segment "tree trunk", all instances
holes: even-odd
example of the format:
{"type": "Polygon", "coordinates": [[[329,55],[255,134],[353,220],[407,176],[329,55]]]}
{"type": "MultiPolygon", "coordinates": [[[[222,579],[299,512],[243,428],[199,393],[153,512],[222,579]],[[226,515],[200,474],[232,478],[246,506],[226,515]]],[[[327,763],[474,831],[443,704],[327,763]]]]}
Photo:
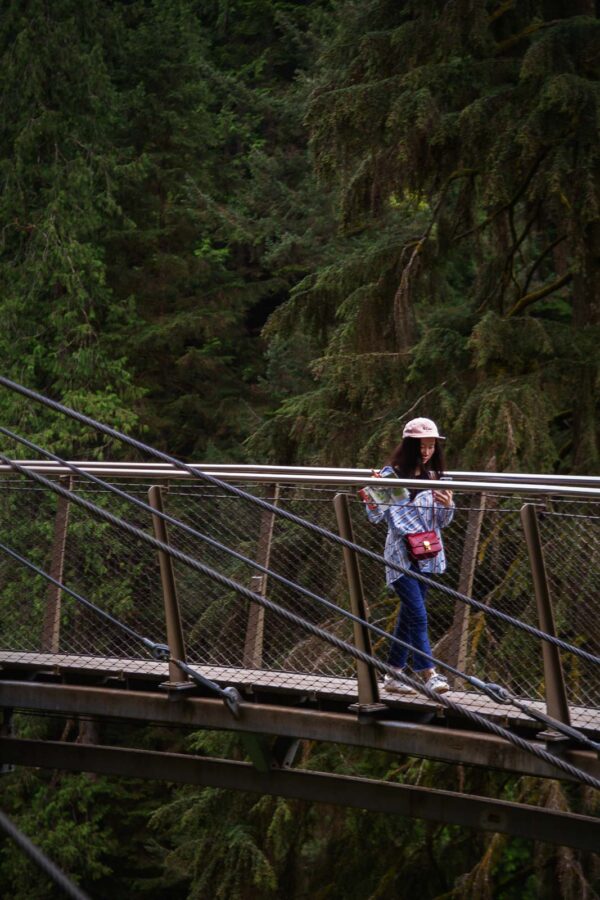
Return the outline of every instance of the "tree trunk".
{"type": "MultiPolygon", "coordinates": [[[[598,424],[598,412],[596,394],[599,370],[599,356],[597,351],[589,354],[579,371],[578,386],[573,403],[573,471],[588,475],[597,472],[600,466],[598,424]]],[[[580,267],[573,279],[573,323],[577,331],[600,325],[600,221],[585,228],[580,245],[581,257],[580,267]]]]}

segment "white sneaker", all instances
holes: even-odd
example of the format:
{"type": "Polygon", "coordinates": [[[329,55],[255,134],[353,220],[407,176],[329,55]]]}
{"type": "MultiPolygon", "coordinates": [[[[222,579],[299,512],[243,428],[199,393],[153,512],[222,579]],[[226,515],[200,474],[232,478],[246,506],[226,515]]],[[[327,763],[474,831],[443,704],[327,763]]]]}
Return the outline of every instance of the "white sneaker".
{"type": "MultiPolygon", "coordinates": [[[[390,675],[386,674],[384,678],[384,682],[383,686],[386,691],[394,693],[405,694],[414,694],[415,692],[413,688],[405,682],[401,681],[401,680],[390,675]]],[[[396,671],[400,675],[404,674],[402,669],[396,669],[396,671]]]]}
{"type": "Polygon", "coordinates": [[[451,690],[448,681],[444,676],[434,672],[425,683],[425,686],[437,693],[445,693],[451,690]]]}

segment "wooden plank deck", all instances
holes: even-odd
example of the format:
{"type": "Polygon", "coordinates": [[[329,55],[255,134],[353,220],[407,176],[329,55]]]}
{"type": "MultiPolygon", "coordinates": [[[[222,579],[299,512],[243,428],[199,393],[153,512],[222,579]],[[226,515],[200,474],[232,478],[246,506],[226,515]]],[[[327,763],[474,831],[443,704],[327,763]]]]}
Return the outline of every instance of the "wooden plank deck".
{"type": "MultiPolygon", "coordinates": [[[[332,702],[350,705],[358,701],[357,683],[355,679],[276,670],[262,670],[190,663],[201,675],[223,686],[235,686],[245,696],[263,693],[296,696],[308,695],[316,701],[332,702]]],[[[0,697],[2,670],[12,669],[69,675],[91,675],[99,680],[108,677],[124,679],[131,678],[159,683],[169,681],[168,663],[149,659],[116,658],[10,651],[0,651],[0,697]]],[[[485,695],[470,691],[452,690],[448,696],[455,702],[506,727],[534,725],[534,720],[514,706],[496,703],[485,695]]],[[[400,709],[436,709],[443,715],[443,708],[422,695],[399,695],[387,692],[380,686],[381,699],[389,706],[400,709]]],[[[572,726],[590,734],[600,734],[600,709],[575,706],[570,708],[572,726]]],[[[523,698],[534,709],[545,712],[545,703],[523,698]]]]}

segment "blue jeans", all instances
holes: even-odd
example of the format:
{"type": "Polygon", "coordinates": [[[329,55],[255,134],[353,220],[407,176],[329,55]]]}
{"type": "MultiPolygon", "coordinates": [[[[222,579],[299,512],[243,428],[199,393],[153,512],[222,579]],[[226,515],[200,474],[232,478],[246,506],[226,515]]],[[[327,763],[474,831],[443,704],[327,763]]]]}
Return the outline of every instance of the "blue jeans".
{"type": "MultiPolygon", "coordinates": [[[[401,600],[400,607],[394,631],[394,637],[404,641],[420,652],[413,654],[413,670],[417,672],[426,669],[433,668],[434,664],[429,655],[431,651],[428,635],[428,623],[425,602],[427,586],[421,582],[409,576],[402,576],[391,584],[401,600]]],[[[388,661],[389,665],[398,668],[405,668],[410,650],[392,642],[388,661]]]]}

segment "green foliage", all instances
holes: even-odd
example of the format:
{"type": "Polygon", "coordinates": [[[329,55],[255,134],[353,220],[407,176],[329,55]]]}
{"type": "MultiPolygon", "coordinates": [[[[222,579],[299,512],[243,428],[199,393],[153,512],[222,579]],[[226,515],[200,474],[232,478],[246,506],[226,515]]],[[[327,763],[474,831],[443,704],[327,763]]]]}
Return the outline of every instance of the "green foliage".
{"type": "Polygon", "coordinates": [[[312,15],[297,4],[242,3],[233,15],[226,4],[135,4],[125,17],[127,27],[122,67],[135,73],[135,88],[130,94],[136,151],[144,179],[122,202],[133,225],[128,235],[115,235],[114,247],[119,264],[114,273],[120,295],[134,294],[141,324],[131,346],[137,379],[148,388],[142,411],[154,442],[174,452],[199,456],[207,451],[240,455],[239,438],[253,428],[264,402],[257,382],[262,370],[257,325],[305,264],[307,248],[300,246],[296,231],[313,245],[323,225],[295,194],[310,177],[302,146],[293,79],[296,66],[305,66],[311,43],[308,32],[312,15]],[[170,50],[164,54],[165,36],[170,50]]]}
{"type": "Polygon", "coordinates": [[[598,468],[598,403],[587,399],[598,383],[598,347],[580,358],[578,349],[598,324],[598,193],[597,186],[599,99],[597,69],[598,21],[575,14],[565,3],[554,4],[552,11],[537,3],[498,8],[487,1],[440,4],[375,1],[343,4],[335,35],[321,55],[307,117],[317,169],[324,184],[337,186],[345,242],[336,237],[337,257],[334,266],[311,275],[272,319],[266,334],[277,337],[308,329],[317,341],[319,357],[311,367],[315,384],[302,395],[285,400],[270,424],[273,447],[284,447],[277,430],[290,432],[296,457],[331,462],[371,462],[379,448],[396,442],[403,418],[422,413],[442,420],[463,466],[495,465],[512,469],[570,467],[589,472],[598,468]],[[406,357],[383,373],[380,361],[394,351],[406,357]],[[539,417],[532,414],[536,394],[543,399],[539,417]],[[352,253],[358,233],[363,255],[352,253]],[[578,387],[587,384],[585,399],[578,387]]]}
{"type": "MultiPolygon", "coordinates": [[[[267,313],[280,302],[293,280],[306,274],[307,261],[327,233],[326,199],[312,189],[298,98],[307,90],[295,77],[310,60],[321,5],[246,3],[231,16],[225,6],[190,2],[79,3],[63,0],[49,8],[39,0],[10,5],[0,25],[0,80],[4,101],[0,123],[1,213],[6,224],[0,240],[0,308],[4,325],[0,341],[6,372],[128,432],[142,421],[148,439],[181,454],[239,452],[240,439],[252,429],[265,402],[258,380],[263,368],[258,330],[267,313]]],[[[49,443],[62,442],[72,456],[120,452],[94,435],[78,436],[74,427],[51,420],[47,414],[2,393],[2,416],[49,443]]]]}
{"type": "MultiPolygon", "coordinates": [[[[106,415],[126,430],[136,421],[129,409],[141,392],[133,386],[120,339],[132,325],[132,310],[128,304],[116,304],[107,281],[103,239],[120,215],[116,186],[128,161],[112,144],[111,135],[120,105],[103,56],[101,35],[111,35],[115,19],[109,10],[94,3],[74,4],[65,0],[51,6],[33,0],[26,4],[12,4],[2,18],[0,29],[0,80],[4,107],[0,123],[1,215],[5,225],[0,243],[0,306],[4,325],[0,339],[5,372],[35,387],[58,392],[66,402],[78,402],[90,411],[106,415]]],[[[10,394],[2,393],[2,418],[17,419],[30,436],[56,441],[57,433],[38,410],[21,411],[10,394]]]]}
{"type": "MultiPolygon", "coordinates": [[[[488,0],[318,0],[138,0],[118,2],[28,0],[4,4],[0,27],[0,303],[2,372],[171,452],[199,458],[378,465],[412,415],[433,415],[448,434],[452,462],[462,467],[597,472],[599,372],[598,20],[562,0],[501,3],[488,0]]],[[[215,897],[499,897],[584,895],[593,880],[593,864],[564,850],[395,817],[211,790],[170,788],[20,770],[2,781],[3,809],[94,896],[215,897]]],[[[149,563],[124,545],[111,544],[105,526],[73,513],[65,579],[127,622],[159,621],[158,600],[147,583],[149,563]]],[[[501,783],[493,773],[458,772],[434,763],[306,745],[303,767],[504,796],[554,807],[598,811],[574,790],[524,779],[501,783]]],[[[113,456],[126,451],[4,391],[0,395],[1,420],[66,457],[113,456]]],[[[2,538],[47,569],[56,501],[8,492],[1,497],[2,538]]],[[[1,630],[16,647],[38,648],[48,586],[2,563],[1,575],[6,610],[29,591],[32,614],[18,622],[5,615],[1,630]]],[[[238,628],[234,598],[218,590],[204,603],[188,633],[197,651],[210,655],[212,633],[238,628]]],[[[11,844],[1,845],[0,890],[17,898],[51,897],[50,888],[11,844]]],[[[201,732],[187,742],[194,753],[244,758],[243,748],[232,738],[201,732]]],[[[530,615],[524,573],[516,564],[500,579],[494,602],[520,602],[530,615]]],[[[79,644],[103,640],[65,597],[63,619],[79,644]]],[[[306,644],[267,636],[267,649],[280,664],[301,664],[306,644]]],[[[556,610],[581,644],[596,637],[584,630],[578,595],[556,610]]],[[[75,724],[18,721],[19,732],[70,739],[75,724]]],[[[298,578],[318,591],[320,575],[309,557],[298,561],[298,578]]],[[[148,748],[184,740],[148,728],[139,740],[148,748]]],[[[485,622],[475,617],[471,649],[485,659],[485,622]]],[[[296,538],[292,527],[279,530],[272,555],[287,552],[296,538]]],[[[480,544],[480,558],[491,562],[498,528],[480,544]]],[[[188,571],[179,583],[190,596],[205,587],[188,571]]],[[[582,594],[596,589],[596,574],[578,573],[582,594]]],[[[393,617],[392,603],[381,594],[381,619],[393,617]]],[[[572,684],[585,682],[585,669],[572,663],[572,684]]],[[[568,560],[556,584],[575,582],[568,560]]],[[[241,576],[242,566],[229,562],[227,573],[241,576]]]]}
{"type": "Polygon", "coordinates": [[[246,821],[246,815],[252,820],[255,809],[247,809],[245,817],[239,815],[240,809],[236,809],[233,815],[223,815],[224,791],[204,788],[200,793],[185,789],[175,802],[156,813],[149,824],[155,829],[164,828],[165,824],[170,825],[177,847],[165,856],[166,872],[172,872],[177,881],[184,880],[190,885],[187,896],[196,899],[211,896],[224,900],[241,900],[253,896],[268,897],[275,888],[276,880],[271,864],[256,842],[252,821],[246,821]]]}
{"type": "MultiPolygon", "coordinates": [[[[107,796],[111,792],[103,779],[91,779],[88,775],[82,774],[39,784],[33,794],[27,789],[32,787],[31,779],[18,781],[12,776],[12,786],[2,792],[14,806],[14,823],[39,846],[42,851],[77,882],[85,881],[92,884],[111,872],[105,862],[106,857],[116,851],[115,838],[107,824],[107,796]]],[[[0,881],[3,893],[19,898],[38,898],[42,900],[58,896],[62,893],[46,879],[41,876],[39,870],[12,841],[3,845],[0,881]]]]}

